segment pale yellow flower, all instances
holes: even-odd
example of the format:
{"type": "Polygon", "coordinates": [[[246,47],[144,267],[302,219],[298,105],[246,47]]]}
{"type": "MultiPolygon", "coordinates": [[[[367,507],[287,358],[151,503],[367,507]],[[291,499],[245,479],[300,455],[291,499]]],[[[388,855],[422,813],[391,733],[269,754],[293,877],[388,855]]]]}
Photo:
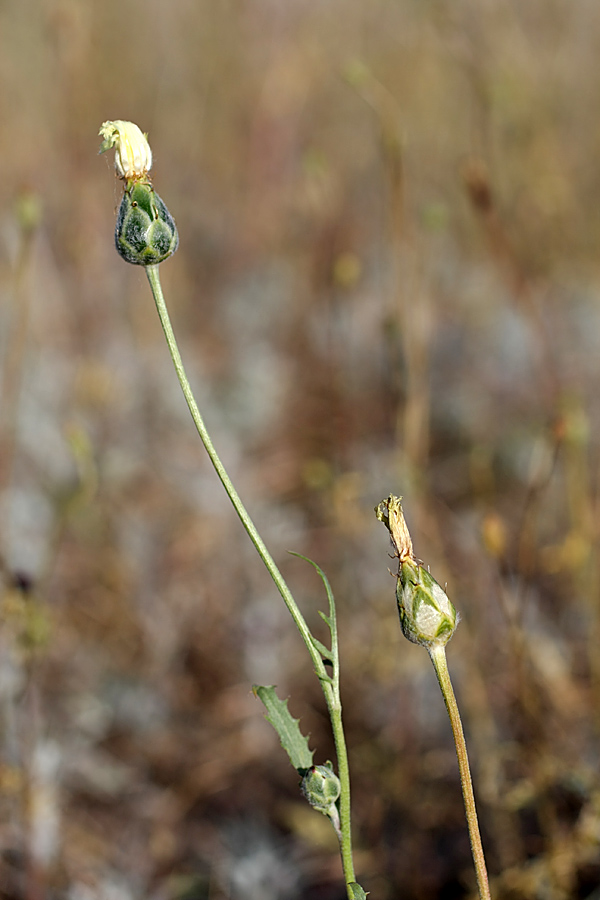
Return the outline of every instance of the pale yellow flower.
{"type": "Polygon", "coordinates": [[[117,120],[103,122],[99,134],[103,139],[99,154],[115,147],[115,167],[120,177],[126,179],[138,179],[146,176],[152,166],[152,152],[146,136],[137,125],[128,121],[117,120]]]}

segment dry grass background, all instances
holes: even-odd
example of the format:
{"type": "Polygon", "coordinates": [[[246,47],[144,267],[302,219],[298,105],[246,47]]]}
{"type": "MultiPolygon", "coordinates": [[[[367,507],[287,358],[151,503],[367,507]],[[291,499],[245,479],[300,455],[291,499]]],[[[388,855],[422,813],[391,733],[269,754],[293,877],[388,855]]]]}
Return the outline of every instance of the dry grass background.
{"type": "Polygon", "coordinates": [[[175,381],[144,275],[118,258],[111,239],[120,190],[106,157],[97,158],[99,123],[110,118],[132,119],[149,133],[155,156],[154,183],[180,225],[181,251],[162,268],[163,282],[200,406],[232,476],[311,623],[326,601],[312,569],[284,551],[307,553],[327,571],[338,599],[359,879],[376,900],[470,897],[474,883],[449,724],[425,653],[403,641],[397,621],[386,534],[371,510],[389,492],[402,493],[415,547],[455,600],[463,621],[449,649],[472,759],[495,900],[565,900],[600,897],[599,651],[600,195],[600,8],[594,0],[286,0],[146,0],[9,0],[0,5],[0,364],[1,368],[0,895],[4,900],[282,900],[343,898],[337,852],[326,822],[302,804],[295,777],[249,690],[252,682],[276,683],[311,734],[320,763],[333,753],[323,703],[300,639],[207,464],[175,381]]]}

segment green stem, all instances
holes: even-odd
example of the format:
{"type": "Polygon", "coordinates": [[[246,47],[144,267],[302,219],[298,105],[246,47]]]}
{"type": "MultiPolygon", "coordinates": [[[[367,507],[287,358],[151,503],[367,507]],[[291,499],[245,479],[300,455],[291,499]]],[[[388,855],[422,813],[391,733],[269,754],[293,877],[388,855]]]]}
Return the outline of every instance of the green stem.
{"type": "MultiPolygon", "coordinates": [[[[347,885],[355,881],[352,851],[350,807],[350,791],[349,768],[345,738],[343,730],[341,704],[333,705],[328,703],[329,711],[336,750],[340,788],[339,808],[340,816],[340,849],[345,880],[347,885]]],[[[347,886],[348,897],[352,900],[352,893],[347,886]]]]}
{"type": "Polygon", "coordinates": [[[328,588],[328,594],[330,598],[329,613],[329,620],[331,636],[331,652],[333,667],[333,682],[329,687],[329,691],[325,693],[330,717],[336,750],[340,788],[339,808],[340,816],[340,849],[344,873],[347,886],[348,897],[352,900],[352,893],[348,885],[355,881],[352,850],[350,803],[350,782],[348,756],[342,720],[342,710],[340,688],[340,673],[339,646],[336,609],[332,594],[328,588]]]}
{"type": "Polygon", "coordinates": [[[195,426],[220,480],[250,538],[269,572],[301,634],[316,666],[322,667],[322,660],[312,643],[309,629],[283,577],[266,547],[240,498],[215,449],[197,405],[185,371],[164,298],[160,281],[158,265],[145,267],[170,353],[178,378],[195,426]]]}
{"type": "Polygon", "coordinates": [[[449,674],[444,646],[440,645],[428,648],[449,716],[453,733],[460,774],[466,816],[479,893],[481,900],[491,900],[485,858],[479,828],[465,739],[458,707],[449,674]]]}
{"type": "MultiPolygon", "coordinates": [[[[339,664],[336,626],[332,630],[332,652],[334,667],[334,678],[330,679],[321,656],[314,644],[307,624],[293,597],[291,592],[244,506],[215,449],[199,410],[187,378],[162,291],[158,265],[146,267],[146,271],[166,340],[179,382],[198,433],[221,482],[237,514],[283,599],[306,645],[321,683],[331,720],[336,750],[339,776],[341,784],[340,804],[341,852],[345,880],[347,885],[355,881],[351,844],[349,768],[345,740],[342,725],[339,686],[339,664]]],[[[348,896],[351,900],[352,894],[348,886],[348,896]]]]}

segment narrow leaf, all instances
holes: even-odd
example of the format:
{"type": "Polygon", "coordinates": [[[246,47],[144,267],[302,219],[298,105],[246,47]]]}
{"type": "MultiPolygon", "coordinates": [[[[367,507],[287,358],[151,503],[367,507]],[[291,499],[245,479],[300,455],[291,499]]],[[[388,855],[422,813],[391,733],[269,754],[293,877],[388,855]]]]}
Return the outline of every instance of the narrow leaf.
{"type": "Polygon", "coordinates": [[[319,565],[309,558],[293,551],[287,551],[291,554],[306,561],[314,567],[322,581],[324,585],[328,599],[329,605],[329,618],[325,617],[323,613],[320,613],[327,623],[330,629],[335,644],[337,639],[336,630],[336,622],[335,601],[331,587],[327,577],[319,565]]]}
{"type": "Polygon", "coordinates": [[[361,886],[357,883],[353,882],[348,884],[347,887],[350,889],[352,900],[366,900],[367,894],[361,886]]]}
{"type": "Polygon", "coordinates": [[[275,729],[280,739],[282,746],[287,753],[291,763],[297,770],[306,770],[312,766],[314,752],[308,748],[308,738],[301,733],[298,719],[294,719],[288,709],[288,699],[280,700],[276,694],[274,686],[262,686],[254,685],[253,690],[254,694],[262,701],[267,711],[266,718],[275,729]]]}
{"type": "Polygon", "coordinates": [[[325,621],[329,628],[331,629],[332,625],[330,616],[326,615],[324,612],[319,610],[319,614],[321,618],[325,621]]]}
{"type": "Polygon", "coordinates": [[[311,634],[311,641],[313,645],[319,652],[322,656],[325,662],[332,664],[331,656],[332,656],[331,650],[328,648],[321,642],[313,636],[311,634]]]}

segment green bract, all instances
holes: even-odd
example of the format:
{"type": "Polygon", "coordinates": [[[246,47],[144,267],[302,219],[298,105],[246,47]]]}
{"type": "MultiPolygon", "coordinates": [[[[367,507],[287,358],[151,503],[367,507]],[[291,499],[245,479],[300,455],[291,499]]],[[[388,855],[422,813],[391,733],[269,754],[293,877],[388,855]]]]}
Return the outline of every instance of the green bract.
{"type": "Polygon", "coordinates": [[[407,560],[401,563],[397,585],[396,593],[403,635],[410,641],[428,647],[436,645],[445,645],[451,638],[457,624],[457,614],[453,605],[442,588],[426,569],[411,560],[407,560]]]}
{"type": "Polygon", "coordinates": [[[128,184],[119,208],[115,233],[115,242],[118,253],[129,263],[138,265],[147,266],[158,264],[169,257],[177,250],[179,241],[176,225],[166,205],[148,182],[138,181],[128,184]]]}

